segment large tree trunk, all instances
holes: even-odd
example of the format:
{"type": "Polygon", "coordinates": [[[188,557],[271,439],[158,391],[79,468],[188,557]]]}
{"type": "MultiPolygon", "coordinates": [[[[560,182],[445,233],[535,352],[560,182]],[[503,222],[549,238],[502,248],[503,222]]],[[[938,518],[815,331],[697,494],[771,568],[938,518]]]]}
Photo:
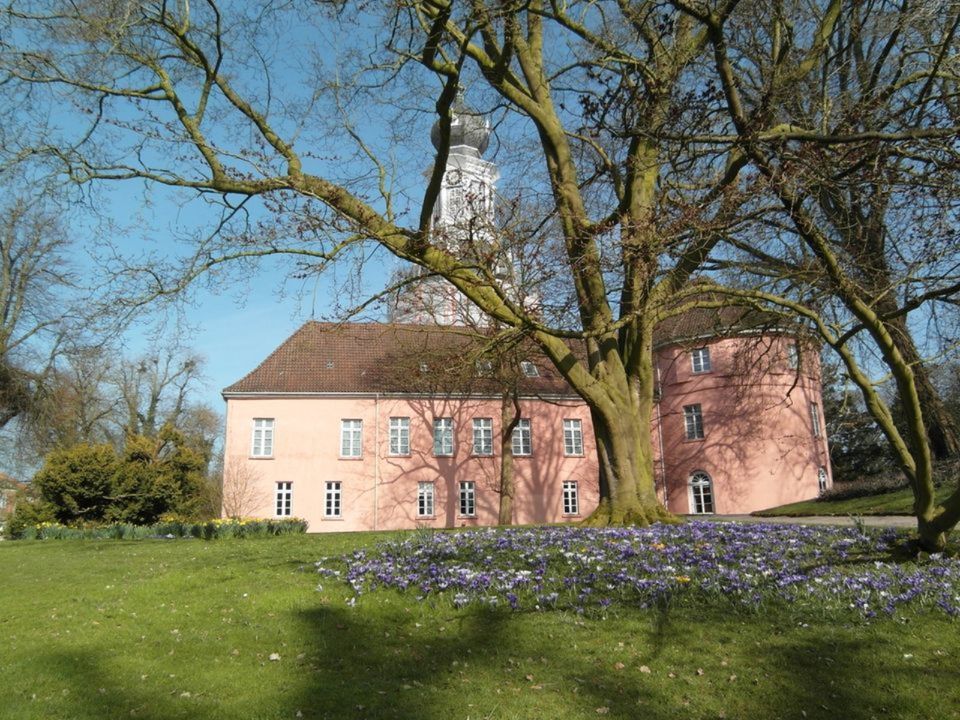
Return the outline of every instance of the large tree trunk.
{"type": "Polygon", "coordinates": [[[647,524],[672,518],[657,498],[651,440],[649,427],[640,427],[641,421],[625,407],[609,418],[605,413],[593,412],[594,429],[601,466],[601,475],[605,478],[606,493],[601,492],[601,502],[596,511],[584,521],[589,525],[647,524]]]}
{"type": "MultiPolygon", "coordinates": [[[[861,284],[864,297],[871,302],[904,361],[910,365],[923,413],[927,441],[934,459],[943,459],[960,454],[960,432],[931,381],[929,370],[918,351],[904,314],[899,313],[897,294],[890,291],[897,286],[896,275],[888,262],[888,255],[892,252],[888,242],[889,232],[887,221],[889,194],[876,186],[875,179],[868,175],[861,184],[849,188],[826,186],[820,188],[816,198],[836,234],[841,246],[855,260],[849,271],[861,284]]],[[[880,165],[889,172],[894,169],[879,157],[867,165],[873,167],[880,165]]]]}
{"type": "Polygon", "coordinates": [[[919,516],[917,530],[919,549],[925,552],[934,553],[944,551],[947,541],[947,532],[941,529],[940,523],[919,516]]]}
{"type": "Polygon", "coordinates": [[[676,519],[661,503],[656,492],[651,423],[653,408],[653,366],[649,343],[645,343],[639,357],[636,373],[621,383],[612,378],[608,378],[604,402],[590,404],[600,466],[601,496],[599,507],[585,520],[585,524],[598,526],[632,524],[646,525],[658,521],[672,521],[676,519]]]}
{"type": "Polygon", "coordinates": [[[935,459],[941,460],[960,454],[960,433],[951,415],[931,380],[928,368],[920,356],[905,321],[901,316],[894,321],[887,322],[893,340],[905,361],[911,365],[917,392],[923,412],[923,419],[931,453],[935,459]]]}

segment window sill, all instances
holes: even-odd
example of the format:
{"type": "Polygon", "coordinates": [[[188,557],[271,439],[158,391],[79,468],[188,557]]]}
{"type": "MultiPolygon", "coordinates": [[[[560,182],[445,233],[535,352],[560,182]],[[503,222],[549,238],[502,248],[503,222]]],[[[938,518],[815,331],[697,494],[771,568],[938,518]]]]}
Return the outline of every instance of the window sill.
{"type": "Polygon", "coordinates": [[[262,456],[249,455],[248,458],[250,460],[273,460],[275,456],[271,455],[267,456],[260,455],[262,456]]]}
{"type": "Polygon", "coordinates": [[[407,458],[412,457],[412,453],[408,452],[406,453],[388,453],[387,458],[407,458]]]}
{"type": "Polygon", "coordinates": [[[569,458],[583,458],[585,457],[585,453],[573,454],[569,454],[565,453],[562,457],[569,458]]]}
{"type": "Polygon", "coordinates": [[[686,438],[682,441],[685,443],[701,443],[705,442],[705,437],[703,438],[686,438]]]}
{"type": "Polygon", "coordinates": [[[340,456],[338,459],[342,461],[361,461],[364,459],[363,456],[340,456]]]}
{"type": "Polygon", "coordinates": [[[320,519],[323,521],[342,521],[344,520],[343,516],[324,516],[320,519]]]}

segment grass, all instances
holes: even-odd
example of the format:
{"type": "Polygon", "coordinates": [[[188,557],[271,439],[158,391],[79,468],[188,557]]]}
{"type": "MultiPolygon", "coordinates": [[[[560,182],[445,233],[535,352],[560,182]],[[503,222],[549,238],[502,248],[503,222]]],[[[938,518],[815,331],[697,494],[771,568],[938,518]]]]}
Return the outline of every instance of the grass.
{"type": "Polygon", "coordinates": [[[348,607],[349,588],[326,577],[320,592],[313,561],[375,543],[385,535],[357,534],[215,541],[60,541],[0,543],[0,630],[5,642],[0,657],[0,718],[149,718],[248,719],[299,718],[781,718],[960,718],[960,693],[955,674],[960,662],[958,622],[934,613],[917,614],[906,621],[882,619],[866,624],[844,614],[799,615],[788,605],[769,606],[754,614],[706,605],[643,610],[623,607],[604,618],[563,612],[515,613],[419,602],[411,595],[374,591],[348,607]]]}
{"type": "MultiPolygon", "coordinates": [[[[871,515],[912,515],[913,496],[909,488],[894,491],[860,497],[839,500],[819,499],[788,504],[755,512],[755,516],[768,517],[786,516],[791,517],[823,515],[828,516],[871,515]]],[[[935,489],[936,502],[941,502],[949,496],[954,488],[945,485],[935,489]]]]}

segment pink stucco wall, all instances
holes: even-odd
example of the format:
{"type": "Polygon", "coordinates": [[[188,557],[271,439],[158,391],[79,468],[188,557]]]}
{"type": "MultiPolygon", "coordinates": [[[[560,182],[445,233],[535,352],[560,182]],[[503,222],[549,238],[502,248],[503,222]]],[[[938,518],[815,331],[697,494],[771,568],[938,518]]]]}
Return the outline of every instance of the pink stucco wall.
{"type": "MultiPolygon", "coordinates": [[[[226,474],[241,468],[255,481],[256,501],[243,514],[275,517],[276,483],[292,481],[292,515],[308,520],[310,532],[497,524],[501,410],[499,399],[358,395],[245,395],[228,397],[225,448],[226,474]],[[253,418],[274,418],[274,449],[270,458],[251,458],[253,418]],[[436,457],[433,452],[433,419],[452,416],[455,426],[455,451],[452,457],[436,457]],[[359,459],[340,458],[341,419],[362,419],[362,453],[359,459]],[[389,454],[389,418],[410,417],[410,455],[398,457],[389,454]],[[493,419],[494,456],[478,457],[472,455],[472,419],[493,419]],[[342,482],[342,518],[324,518],[325,482],[342,482]],[[476,516],[460,517],[458,510],[458,482],[476,482],[476,516]],[[436,515],[426,518],[417,516],[418,482],[434,482],[436,515]]],[[[652,428],[658,489],[667,507],[675,513],[692,513],[689,480],[697,471],[710,475],[714,513],[744,513],[818,495],[818,470],[830,471],[820,389],[820,366],[815,347],[803,348],[798,368],[791,367],[787,349],[793,338],[743,335],[661,347],[655,354],[661,393],[652,428]],[[704,439],[687,440],[683,407],[701,405],[704,439]],[[711,366],[709,372],[693,373],[691,350],[709,347],[711,366]],[[816,405],[820,419],[820,436],[814,434],[810,405],[816,405]]],[[[556,522],[583,518],[596,508],[598,468],[590,415],[583,402],[526,399],[520,415],[531,420],[532,455],[515,457],[516,488],[513,518],[515,523],[556,522]],[[563,419],[576,418],[582,422],[584,454],[576,458],[564,456],[563,419]],[[579,514],[573,518],[562,514],[562,484],[570,479],[578,483],[579,514]]]]}
{"type": "MultiPolygon", "coordinates": [[[[501,408],[499,400],[366,396],[264,396],[231,397],[227,404],[225,460],[228,477],[233,467],[245,466],[252,470],[258,490],[255,504],[247,515],[274,517],[276,482],[293,482],[292,515],[308,520],[310,532],[410,528],[418,526],[446,527],[496,524],[498,513],[499,441],[501,408]],[[254,458],[250,456],[253,419],[274,418],[274,449],[270,458],[254,458]],[[362,419],[362,453],[359,459],[340,458],[340,425],[342,419],[362,419]],[[455,450],[451,457],[433,455],[433,419],[444,417],[454,418],[455,450]],[[473,418],[492,418],[495,454],[490,458],[472,455],[473,418]],[[410,417],[410,455],[389,455],[389,418],[410,417]],[[341,519],[324,518],[325,482],[341,481],[343,510],[341,519]],[[458,482],[476,482],[476,517],[461,517],[458,512],[458,482]],[[418,482],[434,482],[436,515],[428,519],[417,515],[418,482]]],[[[521,416],[531,420],[532,455],[514,457],[516,484],[513,521],[517,523],[543,523],[586,517],[598,503],[596,454],[588,410],[581,402],[523,401],[521,416]],[[582,421],[584,454],[573,458],[564,456],[562,429],[565,417],[582,421]],[[570,518],[562,513],[562,482],[572,480],[578,483],[580,515],[570,518]]]]}

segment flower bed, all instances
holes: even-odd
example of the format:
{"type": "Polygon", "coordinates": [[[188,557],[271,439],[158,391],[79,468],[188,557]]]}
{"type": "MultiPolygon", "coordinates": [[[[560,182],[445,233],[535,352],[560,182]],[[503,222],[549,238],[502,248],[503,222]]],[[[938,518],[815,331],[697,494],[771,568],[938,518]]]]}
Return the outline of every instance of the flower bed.
{"type": "Polygon", "coordinates": [[[25,527],[15,539],[37,540],[58,539],[120,539],[175,538],[192,537],[210,540],[231,537],[260,537],[306,533],[307,521],[295,518],[263,520],[259,519],[216,519],[205,521],[169,520],[150,525],[138,525],[123,523],[74,527],[53,523],[42,523],[38,525],[25,527]]]}
{"type": "Polygon", "coordinates": [[[345,579],[356,596],[381,588],[416,593],[419,599],[444,597],[457,607],[473,604],[531,610],[553,609],[602,610],[616,604],[659,606],[670,602],[711,600],[755,609],[770,601],[823,610],[851,609],[863,617],[895,613],[905,608],[934,608],[954,616],[960,615],[960,560],[936,556],[920,562],[898,563],[890,561],[890,545],[901,538],[894,530],[872,533],[853,528],[698,522],[680,525],[605,529],[558,527],[418,533],[402,541],[388,542],[370,551],[360,550],[341,558],[325,558],[316,564],[322,576],[345,579]]]}

